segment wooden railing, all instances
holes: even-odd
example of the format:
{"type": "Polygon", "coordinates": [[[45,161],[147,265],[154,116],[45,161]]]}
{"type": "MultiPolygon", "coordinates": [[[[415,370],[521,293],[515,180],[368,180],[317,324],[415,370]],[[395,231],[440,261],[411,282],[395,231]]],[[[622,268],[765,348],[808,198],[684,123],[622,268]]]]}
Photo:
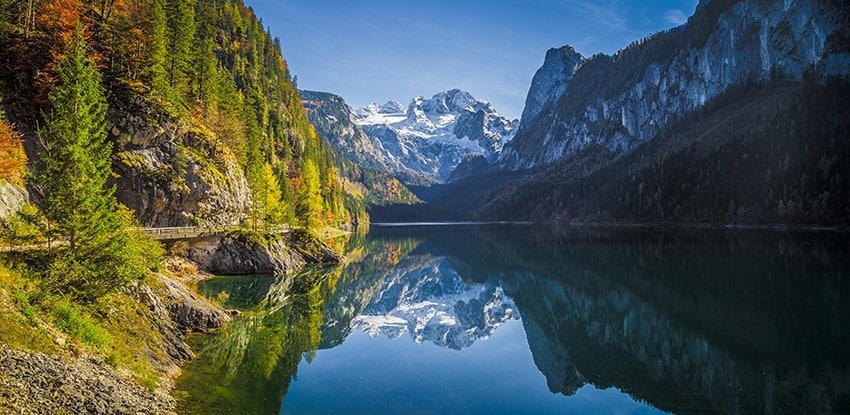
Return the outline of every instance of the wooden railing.
{"type": "MultiPolygon", "coordinates": [[[[205,227],[199,227],[158,227],[140,228],[144,233],[153,239],[162,240],[190,239],[194,238],[235,231],[243,228],[239,226],[205,227]]],[[[286,223],[281,225],[275,225],[268,227],[259,228],[274,233],[285,233],[290,231],[291,227],[286,223]]]]}
{"type": "MultiPolygon", "coordinates": [[[[167,241],[183,239],[191,239],[234,231],[244,228],[237,226],[225,226],[223,227],[166,227],[140,228],[145,234],[153,239],[167,241]]],[[[24,245],[8,246],[0,244],[0,252],[18,252],[44,250],[48,249],[48,242],[24,245]]],[[[292,230],[289,224],[282,224],[281,225],[265,226],[257,229],[268,232],[277,233],[286,233],[292,230]]],[[[60,241],[54,241],[49,245],[56,246],[62,246],[67,245],[67,241],[58,240],[60,241]]]]}

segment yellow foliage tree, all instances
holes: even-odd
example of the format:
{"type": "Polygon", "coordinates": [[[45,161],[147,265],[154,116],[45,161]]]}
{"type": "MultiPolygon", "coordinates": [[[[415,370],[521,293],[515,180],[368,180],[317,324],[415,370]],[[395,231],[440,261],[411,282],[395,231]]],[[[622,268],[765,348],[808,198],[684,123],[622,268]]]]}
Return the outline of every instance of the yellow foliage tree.
{"type": "Polygon", "coordinates": [[[282,202],[282,192],[276,176],[270,164],[264,162],[261,173],[262,186],[264,189],[264,196],[265,212],[264,219],[266,223],[275,224],[279,224],[283,222],[285,213],[285,207],[282,202]]]}

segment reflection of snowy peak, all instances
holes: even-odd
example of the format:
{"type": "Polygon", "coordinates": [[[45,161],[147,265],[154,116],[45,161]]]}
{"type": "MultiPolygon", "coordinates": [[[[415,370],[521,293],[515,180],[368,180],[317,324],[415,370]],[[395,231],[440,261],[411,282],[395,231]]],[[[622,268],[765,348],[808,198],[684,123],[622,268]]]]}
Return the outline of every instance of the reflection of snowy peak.
{"type": "Polygon", "coordinates": [[[434,182],[444,182],[464,157],[470,154],[480,154],[492,161],[498,156],[504,145],[514,136],[514,123],[499,115],[489,102],[476,99],[467,92],[455,89],[437,94],[431,98],[415,97],[405,110],[397,101],[391,101],[382,106],[374,103],[355,112],[355,120],[372,140],[378,144],[387,164],[392,166],[398,171],[412,171],[421,174],[434,182]]]}
{"type": "Polygon", "coordinates": [[[467,286],[444,257],[426,262],[423,266],[413,270],[406,270],[390,276],[384,284],[380,293],[372,300],[363,313],[354,320],[353,327],[376,337],[383,335],[395,339],[408,331],[416,342],[430,341],[440,346],[458,350],[471,345],[478,339],[486,339],[503,323],[511,319],[518,319],[519,315],[513,302],[498,285],[490,281],[474,286],[467,286]]]}

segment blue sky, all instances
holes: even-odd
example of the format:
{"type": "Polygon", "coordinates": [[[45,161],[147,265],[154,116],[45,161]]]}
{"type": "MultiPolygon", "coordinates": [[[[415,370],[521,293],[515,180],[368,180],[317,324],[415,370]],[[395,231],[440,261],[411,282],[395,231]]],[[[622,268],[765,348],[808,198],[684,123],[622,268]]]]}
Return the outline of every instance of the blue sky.
{"type": "Polygon", "coordinates": [[[569,44],[586,57],[600,52],[612,54],[634,40],[683,23],[693,12],[699,0],[578,0],[436,0],[420,1],[398,0],[246,0],[274,35],[281,39],[284,54],[293,75],[297,76],[299,88],[330,92],[340,95],[353,107],[395,99],[406,105],[415,95],[429,96],[455,87],[467,90],[477,98],[490,101],[500,113],[511,118],[519,117],[532,76],[542,63],[547,49],[569,44]]]}

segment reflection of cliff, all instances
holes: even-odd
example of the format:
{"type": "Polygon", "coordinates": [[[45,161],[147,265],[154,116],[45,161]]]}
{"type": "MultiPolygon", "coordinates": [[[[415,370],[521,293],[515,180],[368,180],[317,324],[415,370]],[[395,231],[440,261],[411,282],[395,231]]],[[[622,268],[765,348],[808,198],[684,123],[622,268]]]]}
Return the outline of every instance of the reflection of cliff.
{"type": "MultiPolygon", "coordinates": [[[[586,382],[601,387],[615,386],[662,409],[683,413],[843,413],[850,410],[850,367],[846,345],[850,339],[850,327],[845,323],[850,313],[846,258],[840,244],[784,241],[779,245],[737,240],[668,240],[669,236],[616,239],[553,235],[521,236],[519,241],[506,234],[495,235],[484,232],[476,245],[499,255],[466,255],[464,249],[448,249],[472,269],[487,267],[489,278],[501,278],[506,293],[514,299],[521,312],[533,358],[553,391],[571,394],[586,382]]],[[[451,240],[440,247],[466,247],[470,244],[451,240]]]]}
{"type": "Polygon", "coordinates": [[[514,295],[524,317],[529,343],[537,365],[554,391],[570,394],[586,380],[598,387],[615,386],[658,407],[678,413],[831,413],[835,405],[850,396],[850,372],[846,368],[818,367],[815,363],[790,364],[780,361],[754,361],[720,349],[708,338],[675,322],[650,303],[605,279],[588,274],[575,276],[583,282],[575,285],[556,279],[524,274],[507,277],[512,281],[504,289],[514,295]]]}
{"type": "Polygon", "coordinates": [[[370,303],[361,315],[354,320],[354,327],[376,337],[381,335],[394,339],[407,332],[418,342],[428,341],[440,346],[457,350],[472,345],[477,339],[486,339],[505,321],[519,317],[513,302],[493,280],[474,286],[467,285],[444,257],[431,258],[414,268],[397,268],[387,277],[379,293],[370,303]]]}

